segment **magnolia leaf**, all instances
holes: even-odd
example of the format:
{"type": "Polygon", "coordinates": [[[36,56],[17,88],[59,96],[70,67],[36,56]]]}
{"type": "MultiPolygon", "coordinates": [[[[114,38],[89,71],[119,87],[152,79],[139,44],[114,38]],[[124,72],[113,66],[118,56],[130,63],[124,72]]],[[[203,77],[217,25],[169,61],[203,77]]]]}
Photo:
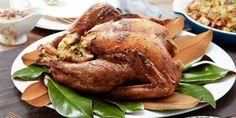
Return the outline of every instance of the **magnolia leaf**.
{"type": "Polygon", "coordinates": [[[158,99],[152,100],[148,100],[143,102],[144,106],[145,109],[152,110],[172,110],[183,109],[187,109],[195,107],[199,102],[199,100],[188,95],[178,93],[174,93],[174,94],[168,97],[166,97],[158,99]]]}
{"type": "Polygon", "coordinates": [[[92,108],[92,100],[88,98],[81,96],[70,88],[66,87],[51,79],[50,77],[46,76],[44,80],[44,83],[47,85],[48,89],[49,96],[52,103],[54,109],[60,114],[66,117],[84,117],[89,118],[93,117],[92,108]]]}
{"type": "Polygon", "coordinates": [[[180,83],[176,91],[176,92],[184,94],[189,95],[200,100],[201,103],[206,103],[210,104],[214,109],[216,107],[216,103],[213,96],[210,91],[203,87],[199,85],[184,83],[180,83]]]}
{"type": "Polygon", "coordinates": [[[177,18],[173,20],[174,19],[168,19],[164,20],[164,26],[168,28],[168,32],[169,32],[171,38],[175,37],[177,34],[181,32],[184,27],[184,18],[181,16],[177,18]]]}
{"type": "Polygon", "coordinates": [[[195,66],[183,72],[181,82],[189,83],[200,84],[204,84],[216,82],[220,80],[224,77],[225,77],[227,73],[232,72],[232,73],[234,72],[226,69],[224,69],[210,63],[202,63],[202,64],[195,66]]]}
{"type": "Polygon", "coordinates": [[[49,72],[49,68],[47,67],[34,64],[32,65],[31,65],[27,67],[17,71],[13,74],[13,77],[16,78],[23,80],[35,80],[39,77],[44,73],[48,73],[49,72]]]}
{"type": "Polygon", "coordinates": [[[104,98],[104,100],[117,106],[123,111],[127,113],[131,113],[140,111],[144,109],[143,103],[142,102],[134,101],[120,101],[112,99],[104,98]]]}
{"type": "Polygon", "coordinates": [[[182,61],[185,65],[186,64],[194,60],[199,57],[204,55],[212,39],[213,35],[212,30],[208,30],[208,31],[195,36],[182,36],[178,37],[173,41],[177,44],[179,48],[178,52],[175,56],[174,59],[182,61]]]}
{"type": "Polygon", "coordinates": [[[184,65],[184,71],[190,68],[191,68],[191,66],[195,63],[199,62],[202,58],[202,57],[203,56],[199,57],[196,59],[184,65]]]}
{"type": "Polygon", "coordinates": [[[35,107],[42,107],[48,105],[50,102],[51,104],[51,101],[49,97],[48,93],[45,93],[45,94],[35,99],[31,100],[27,100],[26,102],[31,105],[35,107]]]}
{"type": "Polygon", "coordinates": [[[43,95],[48,93],[48,92],[47,88],[42,81],[41,81],[34,83],[27,87],[23,93],[21,97],[22,100],[27,101],[32,100],[38,98],[43,95]]]}
{"type": "Polygon", "coordinates": [[[38,58],[39,54],[40,54],[38,50],[33,51],[28,53],[26,53],[22,56],[22,60],[24,64],[28,66],[34,64],[35,63],[37,58],[38,58]]]}
{"type": "Polygon", "coordinates": [[[93,110],[94,114],[95,114],[103,118],[124,118],[125,116],[125,112],[120,109],[115,105],[109,103],[100,98],[96,97],[96,99],[94,96],[93,101],[93,110]]]}

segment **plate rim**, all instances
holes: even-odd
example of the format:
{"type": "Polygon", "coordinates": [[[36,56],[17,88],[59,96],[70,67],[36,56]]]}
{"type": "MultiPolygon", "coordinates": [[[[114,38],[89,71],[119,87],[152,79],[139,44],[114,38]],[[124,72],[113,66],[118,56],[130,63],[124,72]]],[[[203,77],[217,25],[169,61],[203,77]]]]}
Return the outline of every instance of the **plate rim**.
{"type": "MultiPolygon", "coordinates": [[[[47,43],[43,40],[45,40],[51,37],[56,37],[60,35],[66,31],[62,31],[62,32],[55,33],[48,36],[42,38],[28,46],[18,54],[18,55],[15,59],[12,65],[11,70],[11,78],[13,82],[15,87],[22,93],[23,91],[18,88],[20,87],[16,85],[16,82],[20,80],[14,80],[12,76],[15,71],[12,70],[14,70],[14,66],[24,53],[27,53],[27,49],[28,51],[32,45],[37,45],[42,44],[39,42],[42,42],[47,43]]],[[[156,111],[143,110],[142,112],[146,111],[147,112],[151,114],[155,114],[162,115],[159,117],[165,117],[174,116],[187,113],[193,111],[200,109],[206,106],[208,106],[208,104],[201,104],[193,108],[184,110],[177,110],[177,112],[170,113],[170,115],[162,114],[155,113],[156,111]]],[[[208,47],[212,47],[217,46],[214,48],[217,48],[223,51],[229,58],[233,65],[232,66],[234,69],[235,71],[235,65],[232,59],[228,54],[227,52],[226,52],[221,48],[217,45],[213,43],[210,44],[212,45],[208,47]]],[[[235,82],[235,75],[233,78],[229,78],[233,80],[226,80],[229,81],[233,81],[231,85],[232,86],[229,86],[228,90],[219,97],[216,101],[220,99],[228,93],[229,91],[233,86],[235,82]]],[[[130,117],[130,118],[134,117],[138,117],[134,114],[126,114],[126,117],[130,117]]],[[[185,35],[196,35],[194,34],[183,30],[182,33],[185,33],[185,35]]],[[[38,81],[30,81],[30,85],[31,84],[38,81]]],[[[52,39],[47,42],[49,42],[54,39],[52,39]]],[[[19,61],[22,63],[22,60],[19,61]]],[[[163,113],[163,111],[159,112],[162,113],[163,113]]],[[[23,68],[22,66],[21,68],[23,68]]],[[[28,80],[27,82],[29,82],[28,80]]],[[[220,81],[219,83],[221,83],[220,81]]],[[[138,113],[137,115],[139,115],[138,113]]]]}

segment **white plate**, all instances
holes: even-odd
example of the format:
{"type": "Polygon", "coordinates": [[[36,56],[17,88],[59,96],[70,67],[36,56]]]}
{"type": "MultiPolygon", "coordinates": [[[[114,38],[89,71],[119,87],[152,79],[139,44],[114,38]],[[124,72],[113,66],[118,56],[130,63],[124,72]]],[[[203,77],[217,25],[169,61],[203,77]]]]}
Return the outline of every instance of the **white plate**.
{"type": "MultiPolygon", "coordinates": [[[[46,4],[45,0],[10,0],[10,4],[11,8],[19,9],[23,9],[29,7],[38,7],[43,9],[45,15],[61,18],[75,18],[80,16],[92,5],[99,2],[106,2],[114,6],[114,7],[118,7],[119,5],[118,0],[76,0],[57,0],[59,1],[57,5],[53,6],[50,6],[46,4]]],[[[71,25],[69,24],[65,24],[57,22],[52,21],[45,18],[41,18],[37,24],[36,26],[44,29],[57,30],[66,30],[71,25]]]]}
{"type": "MultiPolygon", "coordinates": [[[[230,57],[225,51],[215,44],[213,43],[212,42],[206,52],[207,55],[212,58],[212,59],[218,66],[232,70],[235,70],[235,66],[233,61],[230,57]]],[[[219,100],[222,97],[230,90],[233,85],[235,81],[235,75],[231,75],[233,76],[227,76],[219,82],[205,85],[204,87],[206,87],[213,95],[215,100],[219,100]]],[[[142,112],[131,114],[126,114],[126,118],[143,117],[163,117],[172,116],[185,113],[202,108],[203,107],[207,105],[205,104],[201,104],[191,109],[185,110],[162,111],[153,111],[143,110],[142,112]]],[[[11,75],[18,70],[23,68],[26,67],[23,63],[21,59],[22,55],[28,52],[30,52],[36,49],[41,44],[43,44],[52,41],[56,37],[62,34],[62,31],[58,33],[54,34],[41,39],[34,43],[29,46],[20,53],[15,60],[12,66],[11,71],[11,75]]],[[[28,86],[37,81],[24,81],[14,80],[12,77],[12,80],[17,89],[21,92],[23,92],[27,87],[28,86]]],[[[188,32],[184,31],[179,35],[195,35],[188,32]]]]}

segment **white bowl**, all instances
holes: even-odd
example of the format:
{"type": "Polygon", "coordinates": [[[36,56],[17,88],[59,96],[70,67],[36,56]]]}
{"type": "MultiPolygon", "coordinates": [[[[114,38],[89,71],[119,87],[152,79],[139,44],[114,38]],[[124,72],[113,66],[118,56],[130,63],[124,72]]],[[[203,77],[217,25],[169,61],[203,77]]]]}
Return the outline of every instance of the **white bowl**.
{"type": "MultiPolygon", "coordinates": [[[[210,27],[197,22],[198,21],[196,21],[187,15],[187,9],[188,5],[194,0],[174,0],[173,5],[173,11],[178,14],[180,14],[184,16],[187,23],[192,29],[194,33],[199,33],[204,32],[210,29],[210,27]]],[[[227,43],[236,44],[236,33],[225,31],[214,28],[212,29],[213,31],[213,41],[222,42],[227,43]]]]}
{"type": "Polygon", "coordinates": [[[18,45],[23,43],[27,41],[28,38],[27,37],[26,33],[30,32],[35,26],[38,21],[42,16],[41,11],[42,13],[42,10],[38,8],[31,8],[22,10],[24,12],[28,15],[20,19],[14,20],[4,21],[0,22],[0,42],[5,45],[18,45]]]}

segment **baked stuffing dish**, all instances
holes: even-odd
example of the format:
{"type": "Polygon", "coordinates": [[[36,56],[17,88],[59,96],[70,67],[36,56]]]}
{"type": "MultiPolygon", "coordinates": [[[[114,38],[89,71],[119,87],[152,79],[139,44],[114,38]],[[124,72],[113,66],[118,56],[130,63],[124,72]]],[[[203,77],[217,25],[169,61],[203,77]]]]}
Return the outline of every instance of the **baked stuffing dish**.
{"type": "Polygon", "coordinates": [[[230,32],[236,32],[236,0],[195,0],[188,6],[187,10],[187,14],[192,18],[198,22],[204,25],[211,26],[218,29],[230,32]]]}

